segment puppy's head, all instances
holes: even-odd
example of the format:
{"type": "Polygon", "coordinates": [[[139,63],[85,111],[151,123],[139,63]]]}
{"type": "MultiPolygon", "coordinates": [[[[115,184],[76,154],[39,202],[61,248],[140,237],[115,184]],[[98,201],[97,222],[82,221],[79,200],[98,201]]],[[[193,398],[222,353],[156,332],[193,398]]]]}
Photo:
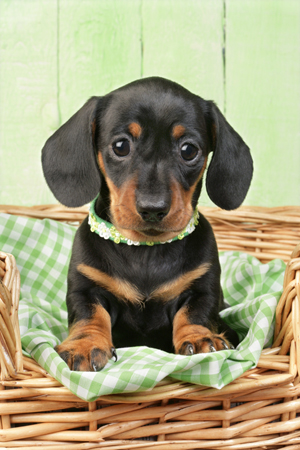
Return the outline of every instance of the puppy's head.
{"type": "Polygon", "coordinates": [[[101,185],[109,189],[109,217],[121,233],[130,239],[143,241],[148,238],[152,240],[167,240],[181,232],[187,225],[197,204],[208,154],[212,151],[213,155],[207,174],[206,183],[208,193],[213,202],[224,209],[235,209],[241,204],[248,190],[252,176],[252,161],[248,147],[227,122],[214,103],[202,99],[175,83],[161,78],[150,78],[134,82],[103,97],[93,97],[65,124],[46,142],[41,155],[45,177],[56,198],[67,206],[80,206],[92,200],[101,190],[101,185]]]}

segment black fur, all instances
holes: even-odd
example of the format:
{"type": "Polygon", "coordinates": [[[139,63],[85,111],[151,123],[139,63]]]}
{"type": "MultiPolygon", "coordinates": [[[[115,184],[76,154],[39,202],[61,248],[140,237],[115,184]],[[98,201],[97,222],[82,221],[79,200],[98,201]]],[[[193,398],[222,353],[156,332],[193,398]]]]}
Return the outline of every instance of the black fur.
{"type": "MultiPolygon", "coordinates": [[[[103,97],[93,97],[45,143],[42,155],[42,160],[45,177],[56,198],[67,206],[80,206],[92,200],[100,192],[95,208],[98,215],[107,220],[114,220],[111,208],[111,181],[117,191],[121,191],[129,180],[135,180],[134,200],[137,214],[144,218],[133,230],[148,236],[147,240],[159,233],[171,232],[176,229],[176,218],[174,214],[174,227],[163,228],[174,204],[174,183],[195,209],[202,187],[202,173],[208,154],[214,152],[207,174],[206,183],[208,193],[213,202],[224,209],[235,209],[241,204],[248,190],[252,176],[252,161],[248,147],[228,123],[215,104],[198,97],[176,83],[160,78],[150,78],[134,82],[103,97]],[[126,157],[116,156],[112,149],[113,143],[123,139],[130,141],[130,155],[126,157]],[[193,161],[183,161],[180,151],[186,142],[200,150],[193,161]],[[128,133],[129,123],[138,123],[143,131],[139,137],[133,137],[128,133]],[[177,139],[172,136],[172,131],[177,124],[184,126],[185,133],[177,139]],[[98,167],[99,153],[103,161],[105,172],[98,167]],[[157,210],[163,218],[158,219],[157,210]]],[[[216,333],[226,332],[226,337],[232,344],[237,345],[237,335],[219,318],[219,311],[224,307],[220,281],[220,269],[216,244],[211,227],[201,214],[198,226],[193,233],[181,240],[153,246],[128,246],[103,239],[91,232],[86,218],[76,233],[69,271],[67,302],[70,327],[82,320],[90,321],[94,314],[96,305],[102,305],[109,314],[112,328],[112,342],[117,347],[145,345],[162,349],[171,352],[175,350],[172,339],[173,321],[177,312],[187,307],[188,319],[191,324],[201,325],[216,333]],[[143,294],[142,306],[119,299],[105,287],[96,284],[77,270],[82,263],[100,270],[112,277],[127,281],[143,294]],[[175,280],[204,263],[210,263],[210,268],[206,274],[196,280],[183,292],[175,298],[166,302],[151,297],[151,293],[162,284],[175,280]]],[[[75,347],[72,364],[72,355],[66,357],[64,349],[58,349],[71,368],[82,369],[75,347]]],[[[109,349],[102,349],[101,343],[95,341],[95,347],[107,352],[109,358],[112,354],[109,349]]],[[[93,368],[93,357],[90,355],[89,368],[93,368]]]]}

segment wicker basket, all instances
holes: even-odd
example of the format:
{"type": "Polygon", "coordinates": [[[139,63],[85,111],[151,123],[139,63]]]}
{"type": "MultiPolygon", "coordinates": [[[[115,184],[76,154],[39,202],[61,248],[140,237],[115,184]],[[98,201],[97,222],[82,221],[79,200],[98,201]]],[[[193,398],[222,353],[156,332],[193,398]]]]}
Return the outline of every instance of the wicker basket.
{"type": "MultiPolygon", "coordinates": [[[[49,449],[141,449],[148,450],[220,449],[224,450],[251,449],[300,449],[300,367],[300,207],[279,208],[273,209],[244,207],[234,212],[225,212],[215,208],[200,208],[213,225],[220,250],[234,249],[245,251],[256,256],[263,262],[279,257],[287,262],[282,296],[277,307],[275,336],[272,348],[264,350],[256,368],[248,371],[235,381],[220,390],[165,379],[150,392],[104,396],[90,403],[81,400],[51,377],[34,361],[22,356],[17,313],[20,284],[19,275],[13,256],[0,252],[0,341],[0,362],[1,366],[0,397],[1,424],[0,435],[0,448],[35,448],[42,445],[49,449]]],[[[38,207],[0,207],[0,212],[40,218],[46,217],[79,224],[87,214],[86,208],[72,210],[56,205],[38,207]]]]}

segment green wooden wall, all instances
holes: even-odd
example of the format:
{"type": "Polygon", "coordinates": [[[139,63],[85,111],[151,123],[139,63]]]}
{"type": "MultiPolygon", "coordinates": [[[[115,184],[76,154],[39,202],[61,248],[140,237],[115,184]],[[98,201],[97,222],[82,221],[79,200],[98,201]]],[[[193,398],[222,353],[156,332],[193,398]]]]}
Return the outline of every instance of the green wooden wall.
{"type": "MultiPolygon", "coordinates": [[[[255,171],[253,182],[245,204],[268,206],[300,205],[300,0],[0,0],[0,204],[29,205],[54,202],[43,178],[40,162],[40,151],[46,139],[92,95],[102,95],[119,86],[138,78],[154,75],[164,76],[180,83],[204,98],[215,100],[230,122],[252,149],[255,171]]],[[[201,199],[201,204],[210,204],[205,195],[201,199]]]]}

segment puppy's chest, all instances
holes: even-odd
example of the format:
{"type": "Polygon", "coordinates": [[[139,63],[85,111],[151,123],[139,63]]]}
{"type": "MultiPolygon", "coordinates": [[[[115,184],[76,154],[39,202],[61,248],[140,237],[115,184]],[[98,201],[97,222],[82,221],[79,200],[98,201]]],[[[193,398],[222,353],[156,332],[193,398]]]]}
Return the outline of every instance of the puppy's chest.
{"type": "Polygon", "coordinates": [[[209,270],[209,263],[204,263],[194,264],[191,268],[186,259],[185,250],[183,246],[174,246],[165,244],[163,247],[159,246],[145,249],[141,248],[135,249],[131,252],[125,251],[115,259],[111,267],[111,274],[113,282],[107,288],[118,297],[133,303],[142,303],[149,300],[156,300],[164,303],[170,301],[179,297],[209,270]]]}
{"type": "MultiPolygon", "coordinates": [[[[118,244],[102,239],[97,236],[99,240],[95,239],[94,246],[90,248],[94,257],[77,264],[77,270],[96,284],[107,290],[123,303],[139,305],[151,300],[165,303],[177,298],[193,285],[201,277],[209,270],[210,264],[197,256],[191,262],[190,247],[186,248],[188,242],[178,241],[172,243],[155,245],[151,247],[145,246],[134,247],[123,244],[118,244]]],[[[194,254],[198,255],[198,250],[193,247],[194,254]]]]}
{"type": "MultiPolygon", "coordinates": [[[[183,261],[176,257],[171,257],[165,253],[153,252],[153,255],[149,255],[150,251],[145,254],[137,253],[136,256],[128,258],[124,258],[122,266],[118,268],[117,277],[121,280],[129,283],[132,287],[138,291],[137,294],[140,299],[147,300],[153,298],[163,300],[168,290],[169,292],[168,299],[170,296],[170,291],[173,280],[177,280],[183,271],[183,261]],[[160,291],[164,286],[164,293],[160,291]]],[[[173,293],[170,297],[174,297],[173,293]]]]}

